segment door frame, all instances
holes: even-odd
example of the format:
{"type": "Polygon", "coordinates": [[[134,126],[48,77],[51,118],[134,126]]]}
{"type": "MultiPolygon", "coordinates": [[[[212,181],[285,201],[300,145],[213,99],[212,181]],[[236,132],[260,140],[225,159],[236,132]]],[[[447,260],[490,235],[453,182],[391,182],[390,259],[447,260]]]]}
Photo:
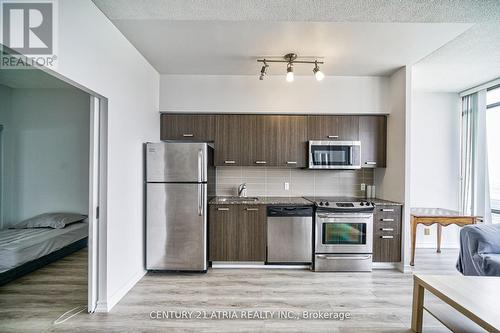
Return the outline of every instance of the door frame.
{"type": "Polygon", "coordinates": [[[4,189],[5,185],[4,174],[4,157],[3,136],[3,132],[4,128],[3,124],[0,124],[0,229],[4,227],[3,225],[4,221],[4,189]]]}
{"type": "Polygon", "coordinates": [[[90,102],[89,171],[89,227],[88,250],[88,300],[87,308],[89,313],[96,311],[98,304],[103,304],[103,298],[106,294],[106,280],[102,281],[102,276],[106,271],[106,249],[106,190],[107,168],[106,159],[103,155],[107,156],[107,136],[102,134],[107,134],[107,101],[90,94],[90,102]]]}
{"type": "MultiPolygon", "coordinates": [[[[90,95],[89,121],[90,123],[89,148],[89,205],[89,209],[88,264],[89,271],[88,286],[88,312],[108,312],[107,296],[107,177],[108,133],[108,98],[78,83],[51,69],[39,65],[34,70],[40,70],[72,86],[77,89],[90,95]],[[99,207],[98,213],[96,207],[99,207]]],[[[6,53],[16,55],[20,54],[0,43],[0,48],[6,53]]]]}

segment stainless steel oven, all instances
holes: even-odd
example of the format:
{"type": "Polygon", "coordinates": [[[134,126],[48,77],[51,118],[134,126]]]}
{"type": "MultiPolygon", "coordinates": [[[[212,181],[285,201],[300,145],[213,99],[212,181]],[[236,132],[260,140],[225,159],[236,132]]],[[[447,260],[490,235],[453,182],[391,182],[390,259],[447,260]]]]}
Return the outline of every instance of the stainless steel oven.
{"type": "Polygon", "coordinates": [[[366,202],[338,202],[334,201],[316,200],[315,224],[314,271],[371,271],[372,267],[373,239],[373,213],[374,207],[372,203],[366,202]]]}
{"type": "Polygon", "coordinates": [[[372,253],[373,245],[373,213],[345,213],[329,212],[318,210],[316,214],[316,232],[315,253],[372,253]]]}
{"type": "Polygon", "coordinates": [[[361,169],[361,145],[360,141],[309,141],[309,169],[361,169]]]}

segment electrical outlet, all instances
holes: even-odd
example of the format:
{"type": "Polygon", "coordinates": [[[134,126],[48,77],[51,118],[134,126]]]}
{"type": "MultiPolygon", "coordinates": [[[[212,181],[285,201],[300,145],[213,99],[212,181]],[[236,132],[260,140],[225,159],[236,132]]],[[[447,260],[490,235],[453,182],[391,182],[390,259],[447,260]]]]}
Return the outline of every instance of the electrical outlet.
{"type": "Polygon", "coordinates": [[[431,233],[431,229],[429,228],[424,228],[424,235],[430,235],[431,233]]]}
{"type": "Polygon", "coordinates": [[[288,191],[289,189],[289,182],[285,182],[284,185],[284,190],[288,191]]]}
{"type": "Polygon", "coordinates": [[[360,188],[361,191],[365,191],[366,189],[366,184],[365,183],[361,183],[360,188]]]}

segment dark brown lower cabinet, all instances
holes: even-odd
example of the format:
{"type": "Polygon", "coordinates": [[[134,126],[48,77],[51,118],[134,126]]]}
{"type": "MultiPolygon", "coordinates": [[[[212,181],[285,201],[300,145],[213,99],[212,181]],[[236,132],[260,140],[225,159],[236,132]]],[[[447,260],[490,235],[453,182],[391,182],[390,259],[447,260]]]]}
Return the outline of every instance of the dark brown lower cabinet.
{"type": "Polygon", "coordinates": [[[237,260],[238,250],[236,241],[238,230],[236,222],[238,218],[238,210],[236,205],[210,205],[209,210],[209,240],[209,261],[233,261],[237,260]]]}
{"type": "Polygon", "coordinates": [[[209,261],[265,261],[266,257],[266,205],[210,205],[209,214],[209,261]]]}
{"type": "Polygon", "coordinates": [[[373,247],[373,262],[397,262],[401,261],[401,223],[402,219],[401,214],[401,206],[395,205],[381,205],[376,207],[374,213],[373,247]]]}

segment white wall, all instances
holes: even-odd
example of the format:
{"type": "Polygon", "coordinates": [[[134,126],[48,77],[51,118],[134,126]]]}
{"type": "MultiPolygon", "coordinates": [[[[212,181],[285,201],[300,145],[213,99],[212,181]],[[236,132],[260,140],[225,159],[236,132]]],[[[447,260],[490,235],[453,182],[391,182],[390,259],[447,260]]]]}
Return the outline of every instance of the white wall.
{"type": "Polygon", "coordinates": [[[377,196],[384,199],[400,202],[404,202],[405,198],[405,144],[406,132],[405,128],[406,116],[406,110],[405,106],[406,100],[406,70],[403,68],[392,75],[389,80],[389,94],[388,99],[390,115],[387,122],[387,168],[376,168],[375,177],[375,181],[377,196]]]}
{"type": "Polygon", "coordinates": [[[246,112],[311,113],[388,113],[387,97],[388,93],[388,77],[349,77],[333,76],[327,77],[319,83],[311,76],[297,76],[293,83],[286,82],[283,76],[271,76],[262,81],[256,76],[177,75],[162,75],[160,83],[160,110],[176,112],[227,112],[231,113],[246,112]]]}
{"type": "Polygon", "coordinates": [[[159,74],[90,0],[59,1],[59,30],[58,73],[108,98],[108,173],[107,250],[107,284],[100,291],[97,311],[105,311],[113,307],[144,274],[143,172],[142,142],[159,140],[159,119],[158,108],[159,74]]]}
{"type": "Polygon", "coordinates": [[[88,206],[89,154],[89,95],[75,89],[10,89],[11,109],[0,111],[0,123],[3,127],[3,199],[3,228],[41,213],[50,212],[71,212],[87,214],[88,206]]]}
{"type": "MultiPolygon", "coordinates": [[[[412,98],[411,135],[411,207],[438,207],[459,210],[460,148],[460,99],[457,93],[442,93],[414,92],[412,98]]],[[[417,237],[417,247],[436,247],[436,226],[431,226],[431,235],[424,235],[423,226],[419,226],[417,237]]],[[[455,226],[443,228],[442,247],[458,247],[459,228],[455,226]]]]}
{"type": "Polygon", "coordinates": [[[409,134],[410,128],[409,123],[411,111],[411,72],[407,70],[407,67],[403,67],[389,77],[389,95],[388,99],[390,114],[387,125],[387,168],[376,168],[374,178],[376,189],[377,197],[398,202],[403,203],[402,234],[402,265],[401,269],[407,269],[409,261],[409,205],[410,201],[409,180],[409,134]]]}

